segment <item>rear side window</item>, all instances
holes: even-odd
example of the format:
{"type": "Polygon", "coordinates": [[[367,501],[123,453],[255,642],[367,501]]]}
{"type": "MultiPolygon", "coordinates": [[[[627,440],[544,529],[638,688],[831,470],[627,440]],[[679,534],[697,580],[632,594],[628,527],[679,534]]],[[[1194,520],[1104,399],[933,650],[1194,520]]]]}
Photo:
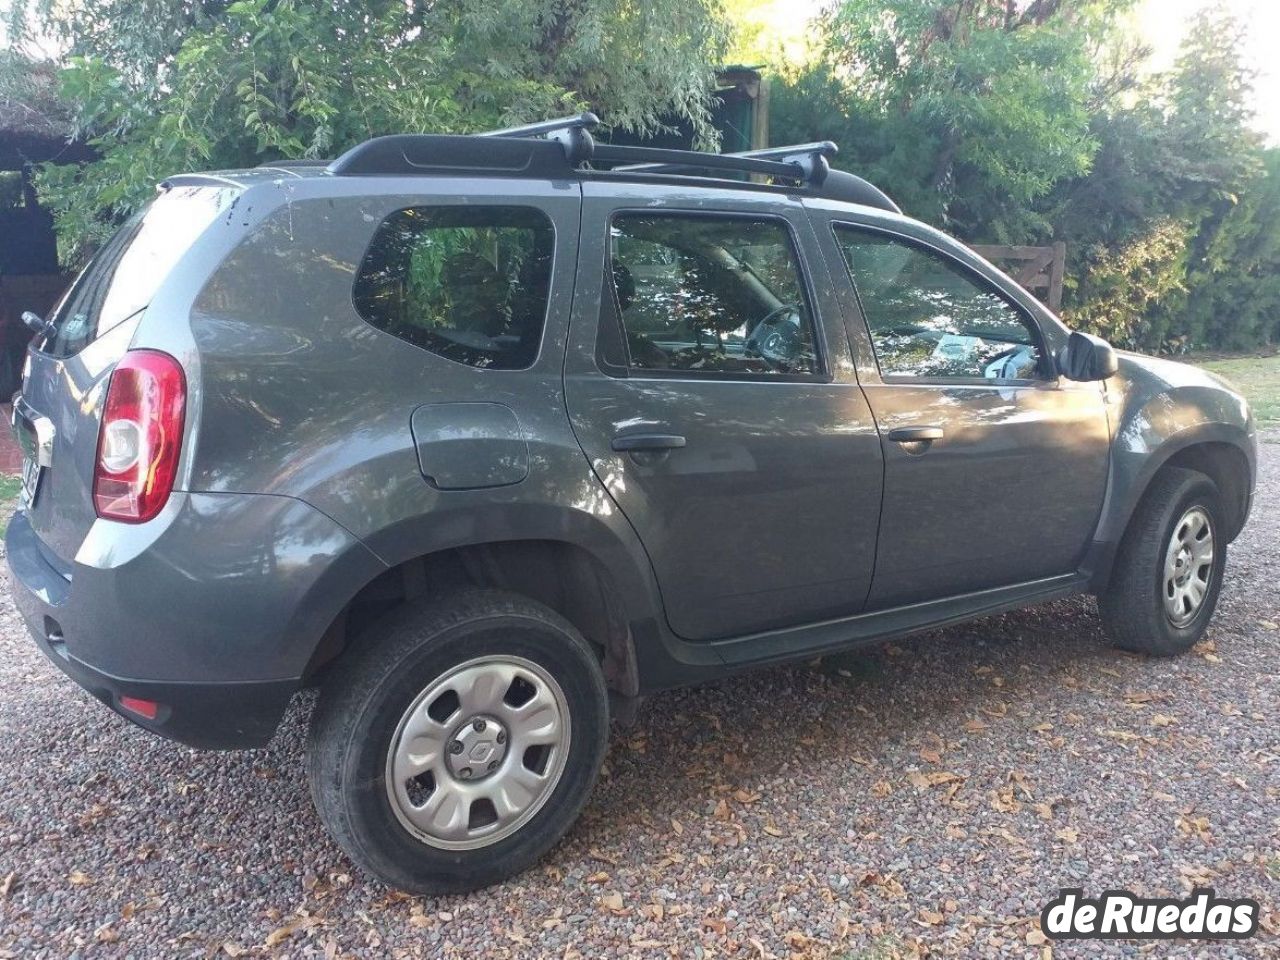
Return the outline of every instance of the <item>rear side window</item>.
{"type": "Polygon", "coordinates": [[[196,186],[169,188],[129,221],[103,246],[77,280],[54,314],[55,334],[41,346],[44,351],[58,357],[73,356],[98,337],[145,309],[172,269],[211,223],[234,203],[240,188],[196,186]]]}
{"type": "Polygon", "coordinates": [[[554,244],[553,225],[544,213],[531,207],[447,207],[411,207],[392,214],[379,226],[356,276],[352,300],[362,319],[388,333],[451,360],[485,369],[526,369],[536,359],[546,317],[554,244]]]}

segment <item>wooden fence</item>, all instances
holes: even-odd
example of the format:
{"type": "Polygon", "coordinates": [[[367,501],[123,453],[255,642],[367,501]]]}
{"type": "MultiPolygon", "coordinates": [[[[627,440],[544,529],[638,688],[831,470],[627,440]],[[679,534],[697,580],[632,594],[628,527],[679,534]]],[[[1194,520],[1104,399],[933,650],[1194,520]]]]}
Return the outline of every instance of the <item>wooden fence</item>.
{"type": "Polygon", "coordinates": [[[1060,311],[1065,268],[1066,244],[1060,241],[1050,246],[973,245],[973,249],[980,255],[1006,270],[1016,282],[1037,296],[1055,312],[1060,311]]]}

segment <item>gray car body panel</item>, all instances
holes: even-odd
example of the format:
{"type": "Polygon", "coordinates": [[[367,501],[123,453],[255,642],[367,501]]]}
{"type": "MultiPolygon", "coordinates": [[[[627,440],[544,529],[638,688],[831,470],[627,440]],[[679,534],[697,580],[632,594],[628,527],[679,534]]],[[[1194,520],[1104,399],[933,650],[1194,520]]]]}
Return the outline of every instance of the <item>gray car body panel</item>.
{"type": "Polygon", "coordinates": [[[553,540],[585,551],[605,574],[632,648],[631,693],[711,678],[751,664],[796,658],[1083,590],[1120,537],[1143,490],[1161,464],[1191,443],[1231,443],[1248,460],[1252,488],[1256,438],[1245,402],[1221,380],[1182,365],[1127,355],[1106,385],[1066,382],[1052,366],[1070,331],[1016,283],[960,243],[898,214],[770,191],[681,183],[441,177],[333,177],[315,171],[265,170],[184,177],[177,182],[231,184],[243,192],[183,257],[142,316],[65,361],[34,357],[24,395],[55,418],[77,471],[42,491],[35,510],[64,510],[68,519],[36,524],[48,564],[9,560],[26,589],[20,609],[37,635],[56,614],[70,654],[110,675],[150,681],[301,682],[330,624],[359,591],[395,565],[441,550],[513,541],[553,540]],[[598,367],[595,346],[610,212],[620,208],[759,213],[784,219],[800,251],[819,325],[827,375],[807,383],[611,378],[598,367]],[[417,204],[532,205],[551,218],[557,235],[546,325],[539,354],[527,370],[482,370],[445,359],[366,324],[351,302],[352,282],[375,228],[391,212],[417,204]],[[885,230],[937,249],[982,276],[1037,323],[1048,355],[1044,382],[1016,387],[888,384],[880,378],[856,294],[829,231],[832,219],[885,230]],[[188,379],[186,429],[175,494],[159,518],[137,527],[93,519],[88,495],[102,398],[111,367],[127,347],[161,349],[180,359],[188,379]],[[882,436],[889,426],[923,419],[941,424],[955,443],[912,458],[882,436]],[[610,450],[610,438],[639,429],[687,435],[689,446],[646,461],[610,450]],[[984,537],[980,550],[919,561],[948,537],[984,537]],[[70,586],[57,598],[49,570],[70,586]],[[810,511],[799,519],[788,508],[798,500],[810,511]],[[1001,546],[1001,523],[1017,524],[1001,546]],[[971,515],[956,519],[958,495],[971,515]],[[733,578],[714,566],[735,563],[733,578]]]}

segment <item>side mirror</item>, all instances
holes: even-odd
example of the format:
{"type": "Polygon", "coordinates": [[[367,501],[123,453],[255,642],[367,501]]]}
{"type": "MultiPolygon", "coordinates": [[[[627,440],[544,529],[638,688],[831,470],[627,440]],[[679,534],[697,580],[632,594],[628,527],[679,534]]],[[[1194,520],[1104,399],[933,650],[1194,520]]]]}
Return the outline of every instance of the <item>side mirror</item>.
{"type": "Polygon", "coordinates": [[[1118,359],[1114,348],[1104,340],[1096,336],[1080,332],[1071,332],[1067,344],[1058,352],[1058,365],[1062,374],[1069,379],[1084,382],[1105,380],[1118,371],[1118,359]]]}

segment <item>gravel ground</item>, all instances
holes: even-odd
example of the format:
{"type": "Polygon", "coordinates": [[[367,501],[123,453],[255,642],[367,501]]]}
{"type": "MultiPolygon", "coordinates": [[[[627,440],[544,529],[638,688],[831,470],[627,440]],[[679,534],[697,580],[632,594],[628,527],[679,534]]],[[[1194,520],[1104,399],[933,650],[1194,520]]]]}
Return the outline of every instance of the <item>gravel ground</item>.
{"type": "Polygon", "coordinates": [[[309,804],[301,755],[307,703],[299,703],[269,751],[234,754],[199,753],[147,736],[100,707],[48,664],[27,640],[7,593],[0,600],[0,956],[631,956],[888,958],[898,956],[1064,957],[1148,955],[1200,957],[1280,956],[1280,682],[1280,433],[1265,438],[1259,496],[1252,521],[1234,550],[1219,612],[1207,640],[1190,656],[1162,663],[1113,653],[1101,641],[1091,600],[1061,602],[891,644],[878,656],[770,671],[651,699],[636,730],[616,732],[605,773],[582,820],[545,863],[513,881],[471,896],[429,900],[406,898],[358,875],[323,834],[309,804]],[[1213,884],[1221,896],[1258,898],[1269,933],[1235,943],[1041,943],[1035,918],[1061,885],[1182,897],[1194,884],[1213,884]]]}

